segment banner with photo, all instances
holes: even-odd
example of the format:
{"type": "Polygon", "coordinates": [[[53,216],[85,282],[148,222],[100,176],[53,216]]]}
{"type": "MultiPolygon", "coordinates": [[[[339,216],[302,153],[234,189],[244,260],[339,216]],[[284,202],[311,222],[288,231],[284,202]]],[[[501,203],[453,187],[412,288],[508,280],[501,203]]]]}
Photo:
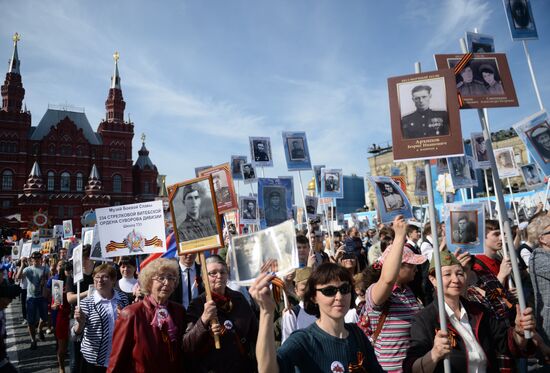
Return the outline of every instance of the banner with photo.
{"type": "Polygon", "coordinates": [[[426,176],[424,167],[420,166],[417,166],[416,169],[415,186],[415,190],[414,195],[417,196],[422,197],[426,197],[427,195],[427,187],[426,176]]]}
{"type": "Polygon", "coordinates": [[[425,224],[429,219],[427,208],[426,206],[413,205],[412,207],[412,211],[413,217],[418,223],[425,224]]]}
{"type": "Polygon", "coordinates": [[[516,163],[513,146],[504,148],[494,149],[494,154],[499,175],[500,179],[505,178],[520,176],[520,174],[516,163]]]}
{"type": "Polygon", "coordinates": [[[32,243],[31,241],[27,241],[23,243],[21,249],[21,257],[26,257],[26,258],[30,257],[30,256],[32,252],[32,243]]]}
{"type": "Polygon", "coordinates": [[[291,186],[291,191],[292,191],[291,195],[292,201],[292,205],[296,205],[295,199],[294,186],[294,180],[293,176],[278,176],[279,179],[286,179],[290,180],[291,186]]]}
{"type": "Polygon", "coordinates": [[[273,167],[273,160],[271,146],[271,142],[269,137],[249,137],[250,148],[251,154],[251,161],[258,167],[273,167]]]}
{"type": "Polygon", "coordinates": [[[63,296],[64,282],[65,281],[61,280],[52,279],[52,298],[53,302],[59,304],[57,305],[62,305],[63,303],[63,296]]]}
{"type": "Polygon", "coordinates": [[[530,163],[525,165],[520,166],[520,171],[525,183],[526,188],[529,190],[537,189],[544,185],[544,178],[539,171],[538,167],[534,163],[530,163]]]}
{"type": "Polygon", "coordinates": [[[258,203],[260,218],[260,226],[262,229],[279,224],[289,219],[292,219],[292,202],[291,198],[292,188],[290,180],[286,179],[270,178],[258,178],[258,203]]]}
{"type": "Polygon", "coordinates": [[[399,161],[427,159],[463,155],[464,151],[456,91],[455,79],[453,71],[449,69],[388,78],[388,87],[394,160],[399,161]]]}
{"type": "Polygon", "coordinates": [[[217,208],[219,214],[238,209],[238,205],[233,180],[231,176],[230,163],[225,163],[202,171],[199,173],[199,177],[206,177],[204,176],[212,175],[217,208]]]}
{"type": "Polygon", "coordinates": [[[473,156],[477,162],[479,168],[484,169],[490,169],[490,163],[488,154],[487,150],[487,146],[482,132],[475,132],[471,134],[471,147],[473,156]]]}
{"type": "Polygon", "coordinates": [[[445,219],[446,241],[450,252],[455,252],[458,248],[471,254],[483,254],[484,250],[485,224],[484,204],[480,203],[462,204],[458,203],[446,204],[447,213],[445,215],[445,219]]]}
{"type": "Polygon", "coordinates": [[[467,48],[468,52],[475,53],[494,53],[495,51],[494,40],[493,36],[474,32],[466,32],[466,40],[467,48]]]}
{"type": "Polygon", "coordinates": [[[257,172],[254,162],[250,162],[252,163],[244,163],[242,166],[242,179],[244,180],[244,184],[249,184],[253,183],[257,181],[257,176],[256,172],[257,172]]]}
{"type": "Polygon", "coordinates": [[[315,188],[316,193],[318,196],[321,195],[321,170],[327,166],[323,165],[316,165],[314,166],[313,166],[315,186],[316,190],[315,188]]]}
{"type": "Polygon", "coordinates": [[[83,279],[83,248],[82,244],[79,244],[79,245],[75,247],[72,254],[71,259],[73,262],[73,281],[75,284],[82,281],[83,279]]]}
{"type": "Polygon", "coordinates": [[[14,242],[14,245],[12,246],[11,257],[12,260],[16,260],[20,258],[20,256],[22,249],[23,244],[23,240],[21,239],[20,241],[14,242]]]}
{"type": "Polygon", "coordinates": [[[382,176],[369,176],[368,179],[375,193],[377,201],[377,210],[380,223],[387,223],[392,222],[395,217],[399,215],[403,215],[404,219],[409,219],[413,217],[412,214],[411,205],[405,194],[401,189],[390,177],[382,176]]]}
{"type": "Polygon", "coordinates": [[[522,120],[514,125],[513,127],[529,152],[542,171],[546,176],[550,176],[550,129],[548,116],[546,111],[540,111],[522,120]]]}
{"type": "Polygon", "coordinates": [[[449,170],[454,188],[469,188],[474,186],[473,182],[471,178],[471,174],[469,166],[466,157],[463,156],[459,157],[451,157],[447,158],[449,170]]]}
{"type": "Polygon", "coordinates": [[[305,205],[308,220],[309,219],[314,219],[317,217],[317,213],[318,201],[319,201],[318,197],[312,196],[305,196],[305,205]]]}
{"type": "Polygon", "coordinates": [[[162,201],[158,201],[142,202],[133,204],[114,206],[96,209],[98,233],[101,239],[102,258],[110,258],[120,256],[137,255],[154,253],[166,251],[166,241],[164,225],[164,217],[162,201]]]}
{"type": "Polygon", "coordinates": [[[53,230],[52,236],[55,238],[63,238],[63,234],[64,230],[63,229],[63,225],[54,225],[53,230]]]}
{"type": "MultiPolygon", "coordinates": [[[[458,90],[463,102],[462,109],[479,108],[486,108],[519,106],[513,82],[505,53],[474,53],[472,58],[462,69],[454,78],[456,83],[455,98],[458,90]]],[[[453,69],[461,60],[465,54],[443,54],[434,56],[438,69],[453,69]]]]}
{"type": "Polygon", "coordinates": [[[198,177],[199,177],[200,172],[202,172],[204,170],[209,169],[213,167],[212,165],[205,165],[207,166],[203,166],[197,167],[195,169],[195,176],[198,177]]]}
{"type": "Polygon", "coordinates": [[[68,238],[74,236],[72,224],[72,220],[64,220],[63,223],[63,238],[67,239],[68,238]]]}
{"type": "Polygon", "coordinates": [[[251,285],[259,274],[266,271],[276,272],[278,277],[282,278],[299,266],[296,238],[294,224],[293,220],[289,220],[274,226],[251,234],[232,237],[231,252],[231,262],[234,270],[231,274],[233,280],[242,285],[251,285]]]}
{"type": "Polygon", "coordinates": [[[511,36],[514,41],[523,40],[534,40],[538,39],[538,35],[532,12],[531,5],[529,0],[503,0],[503,3],[509,26],[511,36]]]}
{"type": "Polygon", "coordinates": [[[239,199],[240,210],[239,208],[240,216],[240,224],[258,224],[259,220],[258,207],[257,197],[251,197],[241,196],[239,199]]]}
{"type": "Polygon", "coordinates": [[[243,164],[247,163],[247,156],[243,155],[233,155],[232,154],[230,163],[231,165],[231,173],[233,180],[243,180],[242,167],[243,164]]]}
{"type": "Polygon", "coordinates": [[[479,167],[478,162],[471,156],[467,155],[465,157],[468,164],[469,169],[470,173],[470,178],[472,181],[472,187],[477,187],[479,186],[479,182],[476,171],[479,167]]]}
{"type": "Polygon", "coordinates": [[[342,169],[335,169],[321,168],[321,190],[320,197],[329,198],[343,198],[344,194],[343,175],[342,169]]]}
{"type": "Polygon", "coordinates": [[[306,170],[307,171],[311,170],[311,160],[306,136],[306,132],[291,132],[283,131],[282,136],[288,171],[306,170]]]}
{"type": "Polygon", "coordinates": [[[90,238],[89,237],[90,235],[92,239],[91,248],[90,259],[98,261],[112,261],[112,259],[105,258],[102,256],[101,241],[100,243],[99,230],[97,224],[96,224],[91,232],[89,231],[86,232],[86,237],[85,242],[89,242],[90,238]]]}

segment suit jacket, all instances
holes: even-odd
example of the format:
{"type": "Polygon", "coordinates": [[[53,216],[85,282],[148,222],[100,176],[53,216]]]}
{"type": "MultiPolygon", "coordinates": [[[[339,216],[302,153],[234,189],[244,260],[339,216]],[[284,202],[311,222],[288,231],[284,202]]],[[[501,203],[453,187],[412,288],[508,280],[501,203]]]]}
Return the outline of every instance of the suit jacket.
{"type": "MultiPolygon", "coordinates": [[[[177,304],[183,305],[183,286],[187,286],[187,284],[182,284],[181,277],[182,279],[182,272],[181,268],[178,262],[178,275],[180,280],[177,287],[172,294],[169,299],[174,302],[179,303],[177,304]]],[[[202,294],[205,290],[204,288],[204,284],[202,280],[201,271],[201,266],[195,262],[195,269],[197,276],[196,280],[198,287],[197,285],[198,294],[202,294]]]]}

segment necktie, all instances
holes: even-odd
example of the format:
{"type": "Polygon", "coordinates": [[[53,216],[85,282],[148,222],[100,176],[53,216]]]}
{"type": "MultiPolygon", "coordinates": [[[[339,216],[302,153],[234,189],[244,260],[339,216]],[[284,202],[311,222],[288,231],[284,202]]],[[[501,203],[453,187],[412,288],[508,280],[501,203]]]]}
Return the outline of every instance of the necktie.
{"type": "Polygon", "coordinates": [[[190,280],[190,268],[186,268],[187,276],[187,289],[188,303],[189,305],[192,299],[191,278],[190,280]]]}

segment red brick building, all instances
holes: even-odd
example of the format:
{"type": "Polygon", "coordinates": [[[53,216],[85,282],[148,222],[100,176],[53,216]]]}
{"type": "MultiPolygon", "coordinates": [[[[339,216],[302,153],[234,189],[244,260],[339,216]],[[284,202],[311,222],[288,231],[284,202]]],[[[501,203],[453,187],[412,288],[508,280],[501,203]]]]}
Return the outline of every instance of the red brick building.
{"type": "Polygon", "coordinates": [[[4,83],[1,87],[2,104],[0,112],[0,228],[22,230],[51,227],[67,219],[72,219],[75,232],[79,232],[83,213],[98,207],[154,200],[158,193],[157,177],[159,172],[151,160],[142,136],[143,146],[134,165],[132,158],[132,141],[134,134],[134,122],[124,121],[125,102],[123,98],[118,67],[118,54],[115,53],[114,71],[105,104],[107,117],[98,124],[97,131],[93,130],[83,110],[70,109],[50,106],[37,125],[32,127],[31,113],[22,107],[25,91],[23,86],[17,47],[18,38],[17,33],[14,37],[14,48],[4,83]]]}

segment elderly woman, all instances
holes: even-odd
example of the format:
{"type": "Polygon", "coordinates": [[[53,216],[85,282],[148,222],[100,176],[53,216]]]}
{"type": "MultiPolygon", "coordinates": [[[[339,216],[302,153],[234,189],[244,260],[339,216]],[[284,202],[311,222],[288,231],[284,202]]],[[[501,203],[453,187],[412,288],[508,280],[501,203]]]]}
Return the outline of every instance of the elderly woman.
{"type": "Polygon", "coordinates": [[[229,274],[228,266],[222,258],[217,255],[213,255],[206,259],[207,274],[212,293],[213,301],[207,302],[205,292],[192,301],[187,311],[190,321],[187,333],[184,338],[184,350],[187,356],[193,358],[191,372],[254,372],[256,368],[256,361],[250,357],[256,342],[258,330],[258,321],[249,304],[241,293],[232,290],[226,286],[229,274]],[[215,349],[213,334],[219,334],[221,349],[215,349]],[[211,326],[212,321],[217,319],[218,324],[211,326]]]}
{"type": "Polygon", "coordinates": [[[128,298],[130,304],[134,302],[135,298],[134,294],[134,290],[137,283],[137,279],[135,278],[136,268],[136,263],[134,257],[122,257],[119,262],[119,265],[121,276],[123,277],[116,282],[115,289],[125,293],[128,298]]]}
{"type": "MultiPolygon", "coordinates": [[[[532,310],[528,308],[521,314],[518,310],[515,322],[515,326],[509,327],[504,323],[491,316],[488,310],[478,303],[470,302],[461,297],[466,287],[466,277],[464,269],[458,259],[446,250],[441,252],[441,266],[445,309],[448,331],[443,333],[439,328],[437,301],[432,303],[417,314],[411,328],[411,340],[403,366],[404,372],[416,372],[420,373],[443,372],[443,361],[447,356],[450,360],[452,372],[499,372],[497,354],[509,354],[520,356],[527,350],[528,342],[524,336],[525,331],[532,331],[536,328],[532,310]]],[[[429,278],[433,285],[437,286],[435,275],[434,260],[429,270],[429,278]]]]}
{"type": "Polygon", "coordinates": [[[182,343],[185,330],[185,311],[182,305],[168,300],[178,284],[178,265],[176,261],[162,258],[150,262],[141,272],[139,278],[141,289],[146,295],[143,301],[133,304],[122,311],[117,321],[113,338],[113,345],[108,372],[160,372],[165,373],[183,371],[183,358],[182,343]]]}
{"type": "Polygon", "coordinates": [[[105,263],[93,269],[93,278],[95,291],[92,296],[89,296],[80,302],[80,307],[76,307],[74,315],[75,321],[72,331],[77,335],[83,334],[81,345],[81,350],[82,358],[80,371],[83,373],[94,372],[105,372],[109,364],[109,360],[111,349],[111,344],[115,322],[121,309],[128,305],[128,300],[124,294],[114,289],[114,285],[117,277],[116,270],[110,265],[105,263]]]}

